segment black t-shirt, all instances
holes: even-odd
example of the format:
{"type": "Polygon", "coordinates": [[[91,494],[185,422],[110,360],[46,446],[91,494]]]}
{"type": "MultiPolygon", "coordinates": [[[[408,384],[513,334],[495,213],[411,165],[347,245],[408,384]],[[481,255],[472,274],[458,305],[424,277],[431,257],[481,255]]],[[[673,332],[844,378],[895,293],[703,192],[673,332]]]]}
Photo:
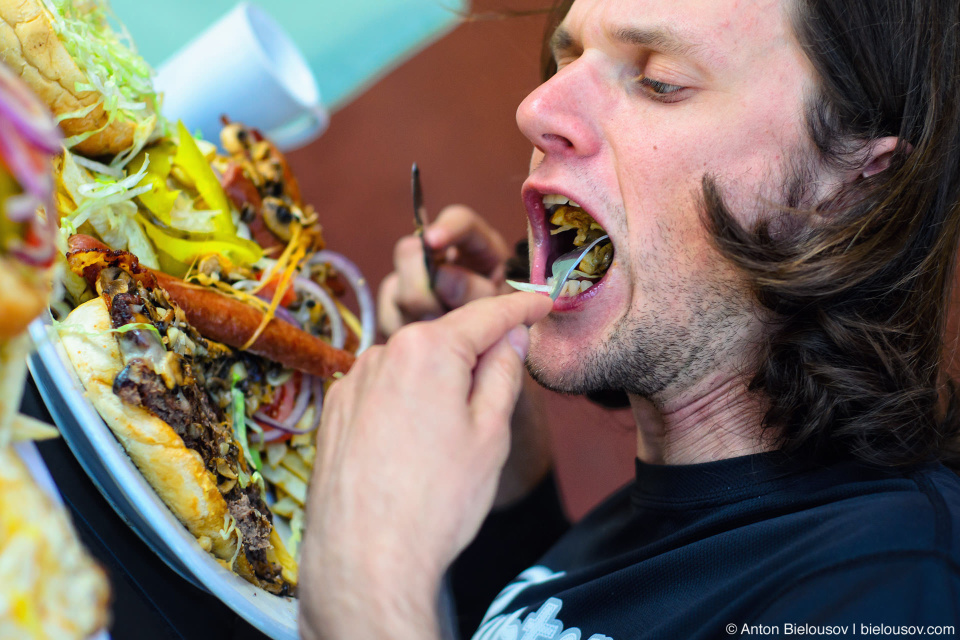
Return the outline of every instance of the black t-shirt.
{"type": "MultiPolygon", "coordinates": [[[[848,462],[820,465],[792,461],[780,452],[772,452],[695,465],[660,466],[637,463],[637,479],[589,514],[497,596],[473,637],[477,640],[625,640],[634,638],[905,637],[960,637],[960,477],[938,463],[891,471],[848,462]]],[[[528,503],[513,517],[530,538],[530,513],[550,513],[552,509],[528,503]]],[[[511,543],[501,535],[510,528],[501,514],[494,525],[502,547],[511,543]]],[[[487,525],[476,545],[495,548],[487,525]]],[[[539,500],[549,499],[551,492],[540,490],[539,500]]]]}

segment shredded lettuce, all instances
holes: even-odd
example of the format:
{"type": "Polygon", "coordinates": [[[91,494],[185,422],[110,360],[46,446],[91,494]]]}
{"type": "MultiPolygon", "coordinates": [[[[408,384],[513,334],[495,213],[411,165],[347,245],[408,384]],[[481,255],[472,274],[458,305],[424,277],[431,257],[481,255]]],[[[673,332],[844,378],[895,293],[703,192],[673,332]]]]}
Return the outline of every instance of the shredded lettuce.
{"type": "Polygon", "coordinates": [[[297,507],[290,520],[291,537],[287,543],[288,550],[291,556],[297,557],[298,548],[301,541],[305,523],[304,510],[297,507]]]}
{"type": "Polygon", "coordinates": [[[73,155],[73,161],[77,164],[89,170],[109,176],[119,180],[123,178],[123,174],[122,170],[113,168],[104,164],[84,157],[79,155],[73,155]]]}
{"type": "Polygon", "coordinates": [[[195,208],[195,203],[191,198],[181,191],[177,196],[170,214],[170,226],[176,229],[192,233],[212,233],[218,230],[214,220],[222,214],[217,210],[200,210],[195,208]]]}
{"type": "Polygon", "coordinates": [[[48,16],[64,47],[89,79],[89,83],[78,83],[77,90],[97,90],[103,97],[103,109],[112,116],[138,123],[148,117],[157,101],[152,82],[153,71],[138,54],[127,30],[102,0],[43,0],[48,16]],[[117,27],[116,32],[111,26],[111,22],[117,27]]]}
{"type": "Polygon", "coordinates": [[[147,161],[136,174],[118,179],[114,176],[87,170],[79,164],[80,158],[65,150],[60,177],[63,187],[76,206],[74,210],[63,215],[60,222],[60,228],[63,241],[78,230],[85,222],[89,222],[101,239],[113,249],[126,250],[137,256],[142,264],[151,268],[159,268],[159,260],[155,250],[137,217],[138,207],[132,199],[150,189],[150,185],[136,186],[142,179],[148,165],[147,161]]]}
{"type": "MultiPolygon", "coordinates": [[[[75,324],[66,324],[65,322],[53,319],[51,325],[51,331],[58,333],[67,332],[71,334],[88,337],[94,337],[99,335],[101,331],[92,331],[84,329],[75,324]]],[[[150,331],[155,334],[162,345],[162,337],[158,330],[153,324],[147,323],[129,323],[118,328],[114,328],[103,330],[104,333],[112,333],[123,334],[135,330],[145,330],[150,331]]]]}
{"type": "Polygon", "coordinates": [[[242,490],[246,488],[250,481],[250,476],[238,467],[237,472],[238,479],[238,483],[242,490]]]}
{"type": "Polygon", "coordinates": [[[233,556],[229,562],[230,567],[234,566],[237,558],[241,550],[243,539],[242,533],[236,525],[236,520],[231,514],[225,514],[224,519],[224,525],[219,532],[220,537],[224,540],[228,540],[232,535],[237,534],[237,547],[233,556]]]}
{"type": "Polygon", "coordinates": [[[66,138],[63,143],[65,149],[70,149],[96,134],[104,130],[112,124],[116,116],[116,111],[108,113],[108,120],[99,128],[91,130],[66,138]]]}
{"type": "Polygon", "coordinates": [[[121,169],[127,165],[131,160],[137,156],[151,138],[152,134],[156,128],[158,117],[156,114],[151,114],[146,118],[137,122],[133,137],[133,142],[130,148],[115,157],[110,166],[116,169],[121,169]]]}
{"type": "Polygon", "coordinates": [[[66,120],[77,119],[83,118],[91,113],[95,108],[103,103],[102,97],[101,99],[83,108],[70,112],[59,114],[55,119],[58,124],[66,120]]]}
{"type": "Polygon", "coordinates": [[[149,323],[130,323],[110,331],[122,334],[135,330],[145,330],[154,333],[158,339],[162,342],[162,337],[157,327],[149,323]]]}

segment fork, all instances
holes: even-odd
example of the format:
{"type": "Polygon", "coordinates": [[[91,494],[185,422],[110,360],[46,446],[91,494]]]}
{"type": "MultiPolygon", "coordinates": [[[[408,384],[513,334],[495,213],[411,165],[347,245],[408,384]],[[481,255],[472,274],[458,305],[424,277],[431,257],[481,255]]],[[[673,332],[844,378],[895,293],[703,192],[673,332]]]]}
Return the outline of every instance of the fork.
{"type": "Polygon", "coordinates": [[[556,301],[573,272],[588,252],[600,243],[610,238],[607,234],[595,239],[585,246],[562,255],[554,261],[552,269],[553,285],[537,285],[508,280],[507,284],[521,291],[548,293],[552,300],[556,301]]]}
{"type": "Polygon", "coordinates": [[[582,248],[579,248],[562,255],[553,263],[552,270],[552,276],[554,280],[553,286],[549,293],[552,300],[556,301],[573,272],[587,253],[600,243],[609,239],[609,235],[604,235],[597,238],[582,248]]]}

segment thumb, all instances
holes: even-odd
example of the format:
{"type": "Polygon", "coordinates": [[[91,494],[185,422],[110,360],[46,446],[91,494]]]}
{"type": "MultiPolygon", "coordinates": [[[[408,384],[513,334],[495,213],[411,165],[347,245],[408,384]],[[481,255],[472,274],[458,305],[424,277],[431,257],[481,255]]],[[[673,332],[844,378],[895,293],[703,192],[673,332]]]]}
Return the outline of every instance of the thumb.
{"type": "Polygon", "coordinates": [[[474,422],[480,429],[487,430],[508,429],[511,417],[521,389],[524,371],[523,364],[529,343],[528,328],[521,325],[514,328],[481,356],[474,371],[473,387],[469,403],[474,422]]]}

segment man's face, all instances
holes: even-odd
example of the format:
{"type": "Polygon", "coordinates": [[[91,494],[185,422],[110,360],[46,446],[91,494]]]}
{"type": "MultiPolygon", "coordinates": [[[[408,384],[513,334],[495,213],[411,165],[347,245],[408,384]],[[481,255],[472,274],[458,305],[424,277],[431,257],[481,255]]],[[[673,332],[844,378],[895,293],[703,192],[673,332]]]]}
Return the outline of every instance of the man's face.
{"type": "Polygon", "coordinates": [[[813,72],[792,33],[786,0],[576,0],[553,41],[559,72],[527,97],[518,109],[518,125],[536,147],[523,195],[530,216],[532,281],[541,284],[550,273],[550,237],[541,196],[558,193],[581,205],[613,239],[614,263],[601,281],[577,297],[560,299],[549,317],[532,327],[529,366],[540,382],[563,391],[582,392],[600,388],[618,388],[668,402],[744,365],[750,346],[761,336],[762,326],[748,292],[732,266],[720,257],[702,223],[701,186],[704,175],[715,179],[735,216],[747,226],[787,201],[784,191],[793,174],[790,169],[810,149],[804,118],[804,98],[811,92],[813,72]]]}

